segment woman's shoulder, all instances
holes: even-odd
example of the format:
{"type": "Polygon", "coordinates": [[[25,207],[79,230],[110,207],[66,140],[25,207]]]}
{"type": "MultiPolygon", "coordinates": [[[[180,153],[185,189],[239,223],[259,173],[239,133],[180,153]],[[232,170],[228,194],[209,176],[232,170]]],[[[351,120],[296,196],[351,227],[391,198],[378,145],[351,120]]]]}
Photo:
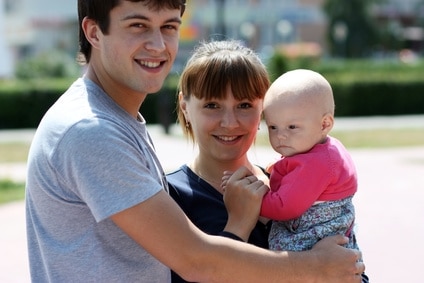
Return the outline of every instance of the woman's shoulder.
{"type": "Polygon", "coordinates": [[[185,164],[176,169],[173,171],[167,173],[166,176],[168,182],[177,180],[182,178],[186,178],[190,173],[191,169],[190,171],[189,167],[185,164]]]}
{"type": "Polygon", "coordinates": [[[190,179],[192,179],[194,175],[194,174],[188,166],[184,164],[177,169],[166,174],[166,179],[168,183],[171,194],[179,194],[183,193],[186,194],[187,192],[192,190],[190,183],[190,179]]]}

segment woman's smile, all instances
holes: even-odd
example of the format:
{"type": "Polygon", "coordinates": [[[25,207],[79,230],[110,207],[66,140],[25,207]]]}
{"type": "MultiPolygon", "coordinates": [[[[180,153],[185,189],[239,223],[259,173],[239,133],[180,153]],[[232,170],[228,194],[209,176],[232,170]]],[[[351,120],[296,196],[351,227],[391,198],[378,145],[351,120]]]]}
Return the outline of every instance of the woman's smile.
{"type": "Polygon", "coordinates": [[[213,135],[215,138],[222,142],[229,143],[233,143],[238,141],[243,137],[240,135],[225,136],[219,135],[213,135]]]}

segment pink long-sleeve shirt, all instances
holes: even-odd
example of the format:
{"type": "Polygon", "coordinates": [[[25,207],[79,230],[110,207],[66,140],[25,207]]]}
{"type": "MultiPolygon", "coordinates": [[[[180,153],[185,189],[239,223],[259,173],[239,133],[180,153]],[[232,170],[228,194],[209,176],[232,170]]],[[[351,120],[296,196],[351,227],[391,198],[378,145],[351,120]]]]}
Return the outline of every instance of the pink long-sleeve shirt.
{"type": "Polygon", "coordinates": [[[272,220],[280,220],[284,221],[296,218],[300,216],[317,201],[328,201],[339,200],[352,195],[357,191],[357,175],[354,163],[350,155],[341,142],[332,137],[328,137],[327,141],[323,144],[318,144],[309,151],[304,153],[282,158],[274,164],[270,177],[270,191],[264,196],[261,209],[261,215],[272,220]]]}

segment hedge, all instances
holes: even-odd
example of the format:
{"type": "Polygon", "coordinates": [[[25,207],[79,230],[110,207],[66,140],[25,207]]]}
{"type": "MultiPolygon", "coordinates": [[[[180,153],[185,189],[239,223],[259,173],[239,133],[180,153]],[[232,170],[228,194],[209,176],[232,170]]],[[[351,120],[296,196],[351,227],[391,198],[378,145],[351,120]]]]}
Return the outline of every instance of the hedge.
{"type": "Polygon", "coordinates": [[[25,81],[10,81],[0,83],[0,128],[32,128],[36,127],[47,110],[67,88],[69,85],[69,80],[61,79],[50,80],[40,79],[41,80],[25,81]]]}
{"type": "Polygon", "coordinates": [[[362,116],[385,115],[397,115],[420,114],[424,114],[424,81],[407,82],[391,81],[357,82],[347,83],[337,82],[333,81],[332,86],[334,94],[336,107],[336,116],[362,116]]]}
{"type": "MultiPolygon", "coordinates": [[[[44,114],[57,99],[63,94],[73,81],[75,79],[41,79],[34,81],[0,81],[0,129],[36,128],[44,114]]],[[[166,83],[161,91],[157,93],[148,95],[140,110],[148,123],[168,125],[176,121],[175,103],[176,99],[176,84],[174,79],[172,85],[166,83]]]]}

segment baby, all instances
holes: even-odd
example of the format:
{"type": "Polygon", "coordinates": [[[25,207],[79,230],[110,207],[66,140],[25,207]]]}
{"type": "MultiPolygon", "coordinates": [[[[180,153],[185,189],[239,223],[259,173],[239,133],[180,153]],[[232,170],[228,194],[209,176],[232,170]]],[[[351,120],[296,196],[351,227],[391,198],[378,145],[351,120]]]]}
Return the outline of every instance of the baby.
{"type": "Polygon", "coordinates": [[[355,213],[352,198],[357,190],[357,175],[353,160],[341,142],[328,135],[334,124],[334,100],[331,86],[323,76],[311,70],[300,69],[286,72],[271,85],[264,99],[264,116],[269,132],[269,138],[272,148],[282,156],[280,160],[270,166],[270,191],[264,196],[261,211],[262,216],[273,220],[269,237],[270,250],[291,250],[296,251],[309,249],[318,241],[326,236],[337,234],[343,234],[349,238],[348,248],[358,249],[353,229],[355,217],[355,213]]]}

